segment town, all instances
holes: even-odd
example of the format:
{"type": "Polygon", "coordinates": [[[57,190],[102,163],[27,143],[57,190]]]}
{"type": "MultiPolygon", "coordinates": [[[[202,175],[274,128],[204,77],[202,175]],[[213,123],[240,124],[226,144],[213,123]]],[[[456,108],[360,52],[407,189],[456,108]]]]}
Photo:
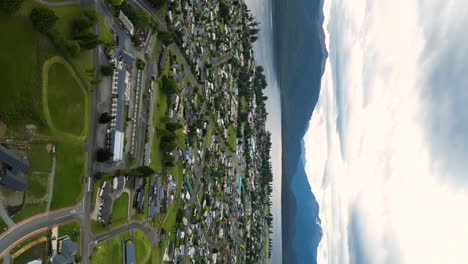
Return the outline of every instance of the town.
{"type": "Polygon", "coordinates": [[[36,38],[33,49],[38,57],[39,69],[28,69],[37,75],[36,91],[19,91],[18,96],[24,96],[24,107],[7,104],[0,109],[0,229],[0,255],[5,263],[268,263],[271,249],[271,224],[270,201],[272,175],[270,160],[270,133],[264,128],[267,117],[264,90],[267,86],[262,66],[256,64],[251,44],[257,40],[258,24],[245,3],[237,0],[97,0],[65,1],[8,0],[1,8],[2,23],[15,23],[22,35],[11,38],[36,38]]]}

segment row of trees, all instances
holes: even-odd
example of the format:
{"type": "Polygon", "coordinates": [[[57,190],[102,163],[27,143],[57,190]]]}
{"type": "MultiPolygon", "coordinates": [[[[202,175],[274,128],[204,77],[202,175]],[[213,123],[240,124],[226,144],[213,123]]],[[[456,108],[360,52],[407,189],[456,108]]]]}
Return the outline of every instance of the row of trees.
{"type": "Polygon", "coordinates": [[[17,12],[21,7],[24,1],[25,0],[1,0],[0,3],[0,10],[8,14],[13,14],[17,12]]]}
{"type": "Polygon", "coordinates": [[[58,22],[59,18],[54,11],[46,7],[38,7],[33,9],[32,10],[30,16],[34,29],[39,32],[45,34],[49,37],[56,48],[66,56],[75,57],[79,56],[81,49],[93,49],[102,42],[96,34],[91,31],[91,27],[98,22],[98,13],[92,8],[84,9],[81,15],[73,21],[71,31],[71,36],[67,36],[55,28],[54,27],[57,22],[58,22]]]}

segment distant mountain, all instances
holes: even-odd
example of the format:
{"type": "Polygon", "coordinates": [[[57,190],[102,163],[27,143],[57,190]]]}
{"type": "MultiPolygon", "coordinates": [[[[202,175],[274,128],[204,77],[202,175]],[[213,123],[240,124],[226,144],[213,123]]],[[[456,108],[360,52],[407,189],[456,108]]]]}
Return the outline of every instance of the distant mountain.
{"type": "Polygon", "coordinates": [[[283,154],[282,169],[282,213],[283,235],[283,263],[316,263],[316,253],[322,234],[318,218],[319,207],[309,185],[304,169],[302,140],[319,96],[321,79],[327,55],[322,25],[323,21],[323,0],[287,0],[289,1],[275,0],[274,5],[275,37],[275,45],[277,70],[280,81],[282,112],[282,146],[283,154]]]}

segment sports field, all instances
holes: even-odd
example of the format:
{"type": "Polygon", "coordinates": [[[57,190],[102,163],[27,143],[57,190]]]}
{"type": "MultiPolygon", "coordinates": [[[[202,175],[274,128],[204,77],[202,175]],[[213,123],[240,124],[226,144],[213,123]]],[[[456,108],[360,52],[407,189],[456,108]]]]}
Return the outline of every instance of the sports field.
{"type": "Polygon", "coordinates": [[[88,105],[88,99],[85,87],[72,68],[65,60],[60,57],[54,57],[45,63],[43,69],[43,99],[44,109],[49,127],[55,132],[64,133],[78,137],[84,137],[86,132],[87,120],[86,110],[88,105]]]}

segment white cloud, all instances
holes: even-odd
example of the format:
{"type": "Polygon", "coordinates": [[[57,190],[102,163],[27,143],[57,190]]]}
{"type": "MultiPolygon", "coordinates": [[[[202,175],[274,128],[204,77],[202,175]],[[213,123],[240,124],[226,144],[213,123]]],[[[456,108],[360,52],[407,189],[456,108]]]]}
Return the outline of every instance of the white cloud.
{"type": "MultiPolygon", "coordinates": [[[[433,132],[435,117],[442,108],[444,118],[436,119],[443,132],[446,124],[452,125],[451,118],[459,120],[456,109],[463,110],[459,98],[468,98],[450,92],[466,84],[440,72],[440,60],[449,52],[453,57],[452,63],[461,65],[443,65],[468,72],[468,61],[456,60],[457,56],[465,59],[465,50],[452,50],[458,40],[456,36],[468,31],[468,16],[459,16],[467,12],[467,1],[418,1],[414,0],[374,1],[350,1],[326,0],[324,9],[327,41],[330,55],[322,81],[321,94],[304,140],[306,147],[306,169],[311,187],[319,203],[323,230],[323,237],[318,250],[318,263],[468,263],[468,251],[463,248],[468,243],[468,196],[465,185],[456,185],[444,179],[460,177],[462,172],[458,167],[452,171],[450,159],[460,160],[468,155],[468,149],[459,148],[452,156],[448,156],[452,130],[442,133],[433,132]],[[447,87],[443,98],[438,97],[433,78],[438,73],[447,87]]],[[[462,125],[459,130],[468,131],[462,125]]]]}

